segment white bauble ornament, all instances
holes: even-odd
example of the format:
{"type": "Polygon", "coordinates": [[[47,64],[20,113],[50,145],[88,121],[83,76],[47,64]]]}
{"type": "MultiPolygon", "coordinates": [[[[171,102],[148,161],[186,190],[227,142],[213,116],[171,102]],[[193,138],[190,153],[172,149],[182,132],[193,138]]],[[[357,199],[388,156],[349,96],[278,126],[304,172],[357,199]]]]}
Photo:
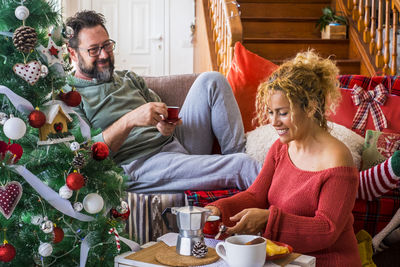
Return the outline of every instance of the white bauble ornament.
{"type": "Polygon", "coordinates": [[[32,217],[31,218],[31,223],[35,225],[40,225],[43,221],[43,217],[40,215],[36,215],[32,217]]]}
{"type": "Polygon", "coordinates": [[[3,130],[4,134],[10,139],[15,140],[17,140],[21,138],[25,135],[26,131],[26,126],[23,120],[17,117],[13,117],[9,119],[4,123],[3,130]]]}
{"type": "Polygon", "coordinates": [[[77,142],[72,142],[70,146],[70,148],[72,151],[76,151],[80,149],[80,144],[77,142]]]}
{"type": "Polygon", "coordinates": [[[41,65],[40,72],[40,77],[44,78],[45,77],[48,75],[49,71],[47,66],[45,65],[41,65]]]}
{"type": "Polygon", "coordinates": [[[51,255],[53,251],[53,247],[52,246],[50,243],[42,243],[39,247],[38,252],[41,256],[46,257],[51,255]]]}
{"type": "Polygon", "coordinates": [[[49,220],[44,220],[46,221],[42,222],[41,226],[40,226],[42,231],[45,233],[49,233],[53,232],[53,222],[49,220]]]}
{"type": "Polygon", "coordinates": [[[29,9],[27,7],[23,6],[18,6],[15,11],[15,17],[16,15],[17,19],[22,20],[26,20],[28,18],[29,14],[29,9]]]}
{"type": "Polygon", "coordinates": [[[74,203],[73,207],[75,211],[80,212],[83,208],[83,204],[81,202],[78,202],[74,203]]]}
{"type": "Polygon", "coordinates": [[[86,212],[93,214],[97,213],[101,211],[104,205],[104,201],[102,197],[99,194],[95,193],[91,193],[87,195],[86,195],[83,201],[83,206],[86,212]]]}
{"type": "Polygon", "coordinates": [[[69,199],[72,195],[73,194],[73,190],[72,190],[66,185],[62,186],[59,190],[59,194],[61,197],[61,198],[65,199],[69,199]]]}

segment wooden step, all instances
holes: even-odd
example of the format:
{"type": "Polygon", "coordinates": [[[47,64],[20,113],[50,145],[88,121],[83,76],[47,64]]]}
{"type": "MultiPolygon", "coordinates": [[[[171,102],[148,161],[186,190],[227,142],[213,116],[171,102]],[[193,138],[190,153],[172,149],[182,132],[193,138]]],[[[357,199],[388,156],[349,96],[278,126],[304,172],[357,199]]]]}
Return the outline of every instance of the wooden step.
{"type": "Polygon", "coordinates": [[[247,49],[269,60],[280,60],[290,58],[294,56],[299,52],[308,50],[309,49],[315,49],[322,57],[334,56],[335,59],[348,59],[349,44],[349,40],[328,40],[318,39],[274,38],[244,38],[243,43],[247,49]]]}
{"type": "Polygon", "coordinates": [[[274,17],[259,17],[261,18],[253,17],[242,17],[241,19],[243,27],[243,37],[246,38],[313,38],[320,38],[320,31],[316,27],[316,23],[318,18],[313,17],[305,18],[289,17],[291,18],[285,17],[280,18],[274,17]]]}
{"type": "MultiPolygon", "coordinates": [[[[337,59],[339,60],[335,60],[338,67],[341,75],[348,74],[355,74],[360,73],[360,67],[361,63],[360,60],[350,59],[337,59]]],[[[286,60],[272,60],[273,63],[279,65],[280,65],[286,60]]]]}
{"type": "Polygon", "coordinates": [[[242,17],[320,17],[322,14],[322,9],[327,6],[328,6],[330,1],[318,2],[306,2],[306,3],[298,1],[293,2],[291,1],[275,1],[275,3],[267,2],[244,2],[240,1],[240,5],[239,9],[242,17]]]}

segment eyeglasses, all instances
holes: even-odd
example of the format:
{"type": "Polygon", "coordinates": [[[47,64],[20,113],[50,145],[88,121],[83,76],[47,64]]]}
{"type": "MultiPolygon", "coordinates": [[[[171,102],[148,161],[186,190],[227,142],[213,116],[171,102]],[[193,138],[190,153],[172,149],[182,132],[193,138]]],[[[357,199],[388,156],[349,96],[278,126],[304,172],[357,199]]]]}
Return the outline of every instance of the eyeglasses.
{"type": "Polygon", "coordinates": [[[88,54],[92,57],[96,57],[100,55],[102,49],[103,49],[108,53],[112,52],[115,48],[115,43],[117,43],[113,40],[109,39],[101,46],[90,48],[89,49],[83,48],[79,48],[78,46],[78,49],[85,50],[87,50],[88,54]]]}

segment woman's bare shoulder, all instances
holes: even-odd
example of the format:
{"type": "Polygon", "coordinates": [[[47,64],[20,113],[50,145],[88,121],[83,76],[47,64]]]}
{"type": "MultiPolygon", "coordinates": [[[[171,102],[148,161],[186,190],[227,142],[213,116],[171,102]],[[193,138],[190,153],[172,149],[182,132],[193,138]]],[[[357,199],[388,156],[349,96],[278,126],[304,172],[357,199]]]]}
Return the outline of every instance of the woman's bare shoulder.
{"type": "Polygon", "coordinates": [[[354,167],[355,165],[350,151],[344,143],[343,143],[334,137],[328,141],[327,144],[326,149],[324,153],[324,158],[329,159],[328,161],[331,168],[334,167],[345,166],[349,166],[354,167]]]}

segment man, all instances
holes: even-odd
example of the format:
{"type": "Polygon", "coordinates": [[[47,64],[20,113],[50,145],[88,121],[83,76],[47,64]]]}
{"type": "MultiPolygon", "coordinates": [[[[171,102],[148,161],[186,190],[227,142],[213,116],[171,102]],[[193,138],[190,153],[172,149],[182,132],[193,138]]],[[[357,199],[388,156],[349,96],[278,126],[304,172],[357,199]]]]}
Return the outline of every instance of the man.
{"type": "Polygon", "coordinates": [[[194,83],[187,96],[180,112],[181,119],[174,123],[168,123],[164,120],[168,117],[167,107],[154,92],[147,88],[142,78],[130,71],[114,71],[114,54],[115,42],[111,40],[105,27],[104,16],[93,11],[83,11],[68,19],[66,24],[74,29],[74,35],[69,41],[70,56],[76,66],[76,70],[69,83],[68,91],[74,86],[82,96],[82,102],[77,111],[89,124],[92,128],[102,128],[102,133],[94,137],[94,141],[102,141],[107,144],[115,161],[122,166],[131,179],[128,183],[128,190],[142,193],[153,192],[192,190],[207,190],[229,188],[245,189],[253,182],[261,168],[260,164],[243,153],[245,144],[244,132],[239,110],[229,85],[223,76],[215,72],[202,74],[194,83]],[[220,143],[222,155],[210,155],[214,134],[220,143]]]}

